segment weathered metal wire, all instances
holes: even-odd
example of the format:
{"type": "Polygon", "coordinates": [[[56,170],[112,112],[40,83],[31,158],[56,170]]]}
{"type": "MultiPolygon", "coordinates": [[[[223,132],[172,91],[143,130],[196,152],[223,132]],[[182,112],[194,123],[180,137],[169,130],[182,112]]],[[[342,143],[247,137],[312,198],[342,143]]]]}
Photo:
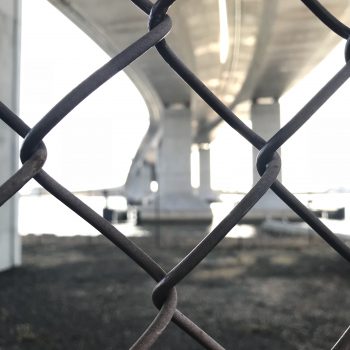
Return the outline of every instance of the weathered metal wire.
{"type": "Polygon", "coordinates": [[[332,349],[333,350],[350,350],[350,326],[344,334],[343,334],[339,340],[332,349]]]}
{"type": "MultiPolygon", "coordinates": [[[[306,222],[341,256],[350,262],[350,248],[330,230],[307,208],[277,180],[281,165],[281,161],[277,152],[350,77],[350,44],[346,46],[346,64],[289,122],[267,141],[250,129],[206,87],[203,83],[175,54],[164,39],[171,29],[171,20],[167,14],[168,9],[177,0],[159,0],[154,4],[148,0],[130,0],[149,16],[149,31],[85,80],[69,93],[58,103],[31,129],[16,115],[0,102],[0,118],[21,137],[25,138],[21,151],[22,167],[0,187],[0,206],[4,203],[32,178],[49,192],[96,229],[120,249],[158,283],[155,287],[152,296],[154,303],[160,310],[157,316],[137,341],[130,348],[134,350],[149,349],[172,321],[205,348],[218,350],[224,348],[176,308],[177,300],[176,285],[190,274],[193,269],[206,257],[227,234],[250,210],[270,188],[296,213],[306,222]],[[45,162],[47,153],[42,139],[80,103],[109,79],[123,69],[153,46],[157,48],[158,52],[174,71],[227,123],[246,140],[260,151],[257,160],[257,167],[261,178],[257,183],[223,220],[184,258],[172,270],[167,273],[148,255],[113,226],[46,173],[42,168],[45,162]]],[[[345,39],[350,37],[350,29],[336,18],[316,0],[301,0],[322,22],[338,35],[345,39]]],[[[347,332],[333,349],[348,349],[349,336],[347,332]]]]}
{"type": "Polygon", "coordinates": [[[350,35],[350,28],[340,21],[334,16],[322,5],[316,0],[301,0],[319,19],[333,31],[340,36],[345,39],[347,39],[350,35]]]}

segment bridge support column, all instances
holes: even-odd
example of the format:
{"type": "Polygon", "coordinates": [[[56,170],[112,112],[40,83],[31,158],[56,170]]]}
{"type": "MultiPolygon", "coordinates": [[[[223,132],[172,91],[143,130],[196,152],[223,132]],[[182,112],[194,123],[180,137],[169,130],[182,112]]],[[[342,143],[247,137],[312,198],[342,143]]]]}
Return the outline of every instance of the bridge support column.
{"type": "MultiPolygon", "coordinates": [[[[19,36],[20,20],[20,0],[4,0],[0,2],[0,100],[14,111],[18,111],[19,79],[19,60],[20,40],[19,36]]],[[[17,223],[18,211],[18,198],[15,196],[0,207],[0,271],[19,265],[21,262],[21,246],[17,223]]],[[[16,134],[1,121],[0,122],[0,184],[4,183],[18,168],[17,162],[18,156],[18,140],[16,134]]]]}
{"type": "Polygon", "coordinates": [[[212,215],[209,205],[199,197],[194,195],[191,185],[191,159],[190,159],[192,139],[191,118],[191,113],[189,109],[181,105],[176,105],[164,110],[161,121],[162,134],[162,138],[159,145],[157,171],[158,190],[152,202],[141,207],[139,213],[139,218],[142,221],[186,222],[194,222],[211,221],[212,215]]]}
{"type": "Polygon", "coordinates": [[[209,202],[215,201],[215,196],[211,188],[211,180],[210,157],[210,143],[203,143],[198,146],[199,152],[200,182],[199,193],[200,197],[209,202]]]}
{"type": "MultiPolygon", "coordinates": [[[[278,101],[272,100],[267,103],[259,103],[259,101],[254,101],[251,108],[251,115],[252,129],[258,134],[266,140],[267,140],[280,129],[280,106],[278,101]]],[[[260,221],[273,218],[280,219],[294,219],[297,217],[295,213],[291,211],[287,205],[283,202],[270,190],[269,190],[246,216],[246,220],[255,221],[260,221]]],[[[254,146],[253,151],[253,182],[254,184],[261,178],[256,168],[256,159],[259,151],[254,146]]],[[[280,172],[278,179],[280,182],[282,177],[280,172]]]]}
{"type": "Polygon", "coordinates": [[[151,182],[153,179],[153,165],[148,163],[144,161],[143,164],[128,177],[125,187],[127,200],[129,204],[141,204],[144,198],[151,195],[150,186],[151,182]]]}

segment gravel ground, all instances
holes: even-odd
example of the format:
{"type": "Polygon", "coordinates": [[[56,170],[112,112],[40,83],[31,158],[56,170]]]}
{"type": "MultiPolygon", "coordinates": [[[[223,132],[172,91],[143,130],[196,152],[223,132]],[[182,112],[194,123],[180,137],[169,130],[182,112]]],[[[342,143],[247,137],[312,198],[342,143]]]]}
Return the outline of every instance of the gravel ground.
{"type": "MultiPolygon", "coordinates": [[[[193,320],[228,349],[248,350],[255,349],[283,350],[302,349],[330,349],[350,322],[350,266],[317,238],[278,238],[261,234],[256,238],[245,240],[227,239],[212,252],[193,273],[178,286],[179,309],[193,320]]],[[[150,296],[155,283],[121,252],[102,237],[88,237],[58,238],[54,236],[29,236],[23,238],[24,263],[22,267],[0,274],[0,350],[113,349],[128,349],[156,315],[150,296]]],[[[141,237],[132,239],[166,269],[170,268],[193,247],[200,235],[179,233],[163,234],[160,242],[152,237],[141,237]]],[[[174,325],[170,325],[153,349],[202,349],[174,325]]]]}

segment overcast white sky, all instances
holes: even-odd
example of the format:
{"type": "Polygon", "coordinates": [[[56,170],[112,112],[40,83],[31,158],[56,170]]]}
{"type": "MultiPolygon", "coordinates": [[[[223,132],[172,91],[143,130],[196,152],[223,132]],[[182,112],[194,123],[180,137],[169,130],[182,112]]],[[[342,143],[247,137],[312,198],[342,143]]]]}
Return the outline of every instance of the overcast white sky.
{"type": "MultiPolygon", "coordinates": [[[[65,185],[72,189],[83,189],[113,187],[123,184],[132,158],[148,125],[148,112],[141,96],[125,74],[120,73],[86,100],[61,123],[45,140],[49,154],[45,169],[65,185]]],[[[45,0],[23,1],[23,19],[21,81],[21,115],[28,124],[33,125],[61,98],[81,81],[109,59],[101,49],[45,0]]],[[[291,139],[283,149],[283,181],[292,191],[317,191],[332,188],[345,187],[350,188],[349,178],[350,160],[349,154],[350,138],[350,128],[348,108],[349,84],[346,84],[318,114],[299,132],[291,139]]],[[[234,190],[247,190],[251,185],[252,178],[251,171],[250,145],[228,127],[222,126],[218,133],[219,137],[212,145],[213,187],[234,190]]],[[[282,122],[285,123],[314,94],[320,89],[322,83],[326,82],[344,63],[342,47],[339,47],[317,71],[282,99],[282,122]]]]}
{"type": "MultiPolygon", "coordinates": [[[[145,103],[135,87],[124,73],[120,73],[95,92],[66,117],[61,124],[50,133],[45,140],[49,153],[45,169],[71,188],[78,189],[113,187],[123,184],[133,155],[138,147],[137,143],[142,137],[148,126],[148,112],[145,103]]],[[[108,56],[90,39],[45,0],[23,1],[21,85],[21,93],[20,114],[28,124],[33,125],[56,103],[75,86],[109,60],[108,56]]]]}

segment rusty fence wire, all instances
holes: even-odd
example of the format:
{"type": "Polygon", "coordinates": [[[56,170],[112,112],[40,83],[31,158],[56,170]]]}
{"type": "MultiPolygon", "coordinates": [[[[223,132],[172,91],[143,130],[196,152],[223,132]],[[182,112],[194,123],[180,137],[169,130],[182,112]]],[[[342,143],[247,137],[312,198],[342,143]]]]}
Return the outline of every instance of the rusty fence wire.
{"type": "MultiPolygon", "coordinates": [[[[252,131],[199,80],[196,76],[177,56],[168,45],[164,38],[171,31],[172,23],[167,13],[168,9],[176,0],[159,0],[154,4],[148,0],[130,0],[145,13],[145,20],[149,18],[149,31],[82,82],[62,99],[31,129],[0,101],[0,117],[10,128],[24,139],[20,154],[23,166],[0,187],[0,206],[4,203],[33,177],[39,184],[107,238],[157,282],[152,294],[153,303],[159,310],[158,315],[130,349],[149,349],[172,321],[206,349],[225,349],[221,345],[177,309],[177,300],[176,285],[188,275],[216,246],[259,200],[270,188],[339,254],[350,263],[350,248],[339,238],[277,180],[282,165],[277,150],[290,139],[340,87],[350,77],[350,28],[339,21],[316,0],[301,0],[328,28],[347,41],[345,52],[345,64],[333,78],[283,127],[267,141],[252,131]],[[153,46],[174,71],[226,122],[244,138],[260,151],[257,160],[257,168],[261,177],[257,183],[222,221],[181,261],[167,273],[148,255],[121,232],[66,189],[42,169],[48,153],[43,142],[44,137],[80,103],[109,79],[140,57],[153,46]]],[[[350,349],[350,332],[347,332],[333,348],[341,350],[350,349]]]]}

